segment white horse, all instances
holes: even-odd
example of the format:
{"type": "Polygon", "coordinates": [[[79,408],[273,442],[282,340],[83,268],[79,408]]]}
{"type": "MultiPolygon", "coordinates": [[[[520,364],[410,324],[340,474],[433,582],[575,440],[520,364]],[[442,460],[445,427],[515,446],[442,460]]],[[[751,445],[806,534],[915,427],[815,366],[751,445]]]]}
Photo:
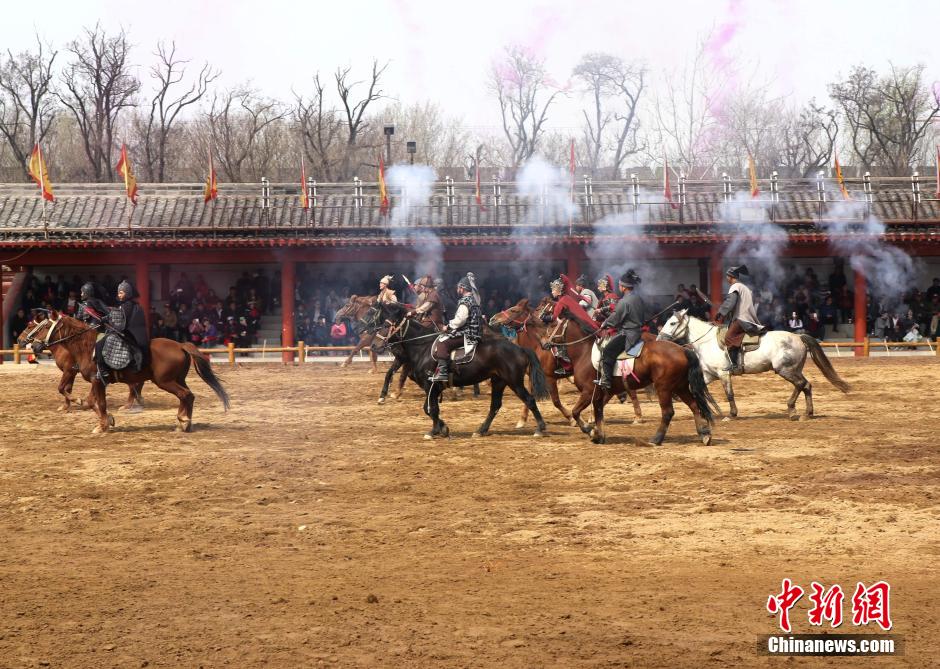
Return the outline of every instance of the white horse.
{"type": "MultiPolygon", "coordinates": [[[[787,403],[788,413],[792,421],[799,419],[795,407],[796,401],[801,391],[805,396],[807,418],[813,417],[812,386],[803,374],[803,368],[808,354],[829,382],[846,394],[850,386],[840,378],[817,340],[807,334],[799,335],[785,331],[770,331],[761,337],[758,349],[743,354],[744,374],[755,374],[772,370],[794,385],[794,391],[787,403]]],[[[659,338],[690,346],[694,349],[700,359],[706,385],[720,378],[730,406],[730,417],[737,417],[730,372],[725,370],[729,365],[729,358],[725,349],[718,341],[718,326],[689,315],[685,309],[674,313],[661,329],[659,338]]]]}

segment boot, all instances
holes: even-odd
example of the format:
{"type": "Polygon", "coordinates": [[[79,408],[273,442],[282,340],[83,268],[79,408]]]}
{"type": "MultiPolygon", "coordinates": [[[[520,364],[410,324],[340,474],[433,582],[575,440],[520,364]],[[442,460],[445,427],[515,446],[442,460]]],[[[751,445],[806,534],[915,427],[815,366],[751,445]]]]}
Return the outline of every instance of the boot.
{"type": "Polygon", "coordinates": [[[740,348],[736,347],[730,347],[727,349],[729,360],[729,365],[723,370],[730,372],[731,375],[741,375],[743,372],[743,367],[740,363],[740,348]]]}
{"type": "Polygon", "coordinates": [[[610,391],[612,385],[613,369],[615,361],[608,361],[605,357],[602,361],[600,373],[600,378],[596,382],[600,387],[610,391]]]}
{"type": "Polygon", "coordinates": [[[435,382],[445,382],[449,380],[450,368],[449,360],[445,359],[446,360],[439,360],[435,372],[430,377],[430,381],[435,382]]]}
{"type": "Polygon", "coordinates": [[[110,370],[100,364],[98,367],[97,377],[105,386],[109,384],[110,378],[110,370]]]}
{"type": "Polygon", "coordinates": [[[560,377],[566,377],[570,374],[569,370],[571,369],[572,365],[571,361],[566,352],[566,348],[559,348],[555,350],[555,355],[558,362],[554,371],[554,375],[560,377]]]}

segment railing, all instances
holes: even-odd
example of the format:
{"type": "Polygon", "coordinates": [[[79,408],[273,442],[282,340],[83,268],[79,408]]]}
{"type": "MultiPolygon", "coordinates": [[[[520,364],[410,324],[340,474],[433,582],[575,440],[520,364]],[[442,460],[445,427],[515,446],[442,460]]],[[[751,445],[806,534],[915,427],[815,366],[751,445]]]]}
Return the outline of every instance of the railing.
{"type": "MultiPolygon", "coordinates": [[[[225,347],[201,348],[200,352],[209,355],[226,355],[230,365],[234,367],[237,363],[237,355],[277,353],[289,353],[297,356],[298,363],[305,363],[309,353],[344,351],[348,352],[356,350],[356,346],[307,346],[302,340],[295,347],[275,347],[262,349],[254,348],[241,348],[231,344],[225,347]]],[[[934,341],[926,340],[918,342],[902,342],[872,341],[867,337],[862,341],[824,341],[819,344],[825,348],[834,348],[839,355],[842,349],[858,350],[860,357],[870,357],[872,347],[883,348],[889,353],[893,349],[913,349],[926,348],[940,358],[940,337],[934,341]]],[[[29,349],[23,349],[16,343],[12,349],[0,349],[0,364],[2,364],[4,356],[12,356],[13,364],[21,364],[23,357],[29,355],[29,349]]]]}

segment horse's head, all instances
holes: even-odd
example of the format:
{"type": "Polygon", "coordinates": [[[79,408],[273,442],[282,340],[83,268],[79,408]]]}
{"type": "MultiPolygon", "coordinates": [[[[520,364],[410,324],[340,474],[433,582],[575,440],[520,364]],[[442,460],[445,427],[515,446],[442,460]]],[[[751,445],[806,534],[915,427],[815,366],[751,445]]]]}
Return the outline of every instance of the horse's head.
{"type": "Polygon", "coordinates": [[[661,328],[657,339],[675,342],[687,340],[689,336],[689,318],[687,309],[675,311],[661,328]]]}
{"type": "Polygon", "coordinates": [[[411,322],[406,316],[408,311],[404,305],[397,303],[375,304],[369,314],[363,322],[367,322],[367,327],[374,332],[374,338],[370,348],[375,352],[380,353],[390,346],[401,341],[411,322]]]}
{"type": "Polygon", "coordinates": [[[63,316],[55,309],[44,312],[46,317],[37,321],[20,336],[17,341],[22,340],[22,344],[28,345],[32,349],[33,353],[38,355],[53,339],[54,334],[59,330],[63,316]]]}
{"type": "Polygon", "coordinates": [[[532,313],[528,298],[524,298],[515,305],[509,308],[499,312],[490,318],[489,323],[490,327],[495,327],[504,326],[516,330],[524,328],[532,313]]]}

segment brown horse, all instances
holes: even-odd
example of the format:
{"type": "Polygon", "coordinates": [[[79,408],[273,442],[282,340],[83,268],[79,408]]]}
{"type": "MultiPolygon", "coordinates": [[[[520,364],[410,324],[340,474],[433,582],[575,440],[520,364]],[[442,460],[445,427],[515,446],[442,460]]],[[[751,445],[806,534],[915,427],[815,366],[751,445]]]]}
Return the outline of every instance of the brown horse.
{"type": "Polygon", "coordinates": [[[594,383],[597,373],[592,363],[592,350],[596,333],[586,331],[573,319],[567,328],[555,326],[542,343],[546,347],[564,345],[573,364],[576,383],[582,393],[571,413],[583,432],[590,435],[593,443],[605,443],[604,418],[604,407],[611,398],[630,389],[641,388],[653,384],[661,409],[661,420],[656,433],[650,441],[656,445],[661,444],[674,414],[673,399],[674,394],[689,407],[693,414],[697,432],[705,445],[711,444],[712,413],[709,404],[710,396],[705,385],[699,360],[694,352],[667,341],[657,341],[653,335],[643,335],[644,346],[640,356],[635,359],[633,373],[626,381],[620,375],[615,374],[611,391],[606,391],[594,383]],[[589,425],[581,420],[580,414],[590,403],[593,408],[595,424],[589,425]]]}
{"type": "MultiPolygon", "coordinates": [[[[92,393],[90,388],[86,399],[74,398],[72,394],[75,379],[81,370],[74,358],[66,347],[58,343],[48,347],[49,352],[62,373],[58,387],[58,391],[64,399],[64,404],[59,406],[57,410],[62,411],[71,411],[72,404],[83,410],[92,410],[92,393]]],[[[127,410],[141,409],[143,405],[141,391],[144,384],[140,383],[129,385],[129,392],[127,401],[123,408],[127,410]]],[[[21,348],[25,348],[33,343],[35,333],[39,328],[39,323],[31,320],[26,329],[18,336],[17,341],[21,348]]],[[[84,376],[85,380],[91,384],[91,378],[84,376]]]]}
{"type": "Polygon", "coordinates": [[[355,328],[359,329],[359,341],[340,366],[347,367],[352,363],[353,357],[363,349],[367,350],[372,364],[372,368],[369,373],[378,373],[377,356],[371,346],[374,339],[374,332],[367,329],[361,330],[362,320],[374,306],[377,298],[373,296],[360,297],[353,294],[344,306],[337,311],[334,318],[334,324],[339,324],[348,319],[355,328]]]}
{"type": "MultiPolygon", "coordinates": [[[[211,368],[209,358],[202,353],[191,343],[180,343],[168,339],[158,338],[151,340],[149,350],[150,356],[139,372],[132,369],[112,371],[112,378],[116,381],[130,384],[140,384],[149,380],[166,391],[177,396],[180,402],[177,417],[177,429],[188,433],[192,428],[192,412],[195,396],[185,383],[191,362],[201,379],[209,385],[222,402],[226,412],[229,407],[229,397],[211,368]]],[[[52,311],[33,336],[32,350],[39,354],[46,346],[60,345],[66,348],[77,363],[84,377],[92,379],[92,405],[100,421],[93,433],[106,432],[113,423],[113,418],[108,414],[105,385],[96,377],[97,367],[93,356],[98,328],[89,326],[71,317],[52,311]]]]}
{"type": "MultiPolygon", "coordinates": [[[[350,321],[356,327],[362,330],[360,341],[341,366],[346,368],[351,362],[353,355],[365,346],[369,346],[369,354],[373,364],[373,370],[369,373],[374,373],[377,369],[376,365],[377,355],[372,345],[375,341],[375,324],[379,311],[376,305],[376,297],[361,297],[353,295],[337,313],[334,322],[339,323],[344,320],[350,321]]],[[[385,376],[383,387],[377,404],[384,404],[385,400],[388,395],[389,387],[396,371],[401,368],[397,389],[392,395],[392,399],[398,399],[401,395],[410,371],[409,363],[396,357],[385,376]]]]}
{"type": "MultiPolygon", "coordinates": [[[[542,342],[547,336],[546,326],[537,314],[548,304],[553,302],[547,297],[534,309],[529,306],[529,299],[525,298],[512,307],[497,314],[490,319],[490,325],[507,327],[517,332],[516,343],[535,352],[545,372],[550,396],[557,409],[562,413],[572,426],[579,426],[570,410],[562,403],[558,392],[557,379],[554,372],[558,364],[556,357],[552,352],[543,348],[542,342]]],[[[641,407],[635,390],[629,389],[627,393],[632,401],[635,415],[634,424],[640,424],[642,416],[641,407]]],[[[516,427],[520,428],[525,426],[528,415],[528,408],[523,406],[522,415],[516,427]]],[[[583,390],[577,383],[577,377],[571,379],[579,390],[583,390]]],[[[625,397],[621,397],[622,403],[625,397]]]]}

